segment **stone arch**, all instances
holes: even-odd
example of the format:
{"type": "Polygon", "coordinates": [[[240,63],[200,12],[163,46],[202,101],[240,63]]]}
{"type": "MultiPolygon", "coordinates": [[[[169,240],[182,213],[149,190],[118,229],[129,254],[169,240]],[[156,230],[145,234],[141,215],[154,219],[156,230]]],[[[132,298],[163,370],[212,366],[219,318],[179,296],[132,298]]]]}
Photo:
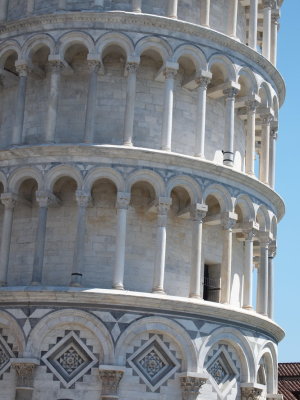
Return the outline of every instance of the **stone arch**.
{"type": "Polygon", "coordinates": [[[235,200],[234,206],[234,210],[237,206],[241,209],[243,220],[244,222],[255,221],[255,210],[252,202],[248,195],[244,194],[240,194],[235,200]]]}
{"type": "Polygon", "coordinates": [[[209,336],[205,339],[201,347],[199,355],[199,368],[203,369],[207,354],[212,347],[216,344],[220,342],[225,342],[231,345],[236,351],[239,357],[241,365],[241,382],[253,382],[254,380],[255,362],[250,345],[242,333],[236,329],[231,327],[222,327],[217,329],[209,336]]]}
{"type": "Polygon", "coordinates": [[[180,325],[169,319],[162,317],[153,316],[149,317],[146,317],[132,323],[122,334],[119,338],[115,350],[115,360],[118,365],[126,365],[126,351],[124,351],[136,337],[144,332],[148,332],[166,335],[177,344],[184,357],[182,366],[183,370],[198,372],[196,348],[194,344],[185,330],[180,325]]]}
{"type": "Polygon", "coordinates": [[[187,176],[182,175],[171,178],[171,180],[167,183],[166,192],[167,197],[170,197],[173,188],[177,187],[181,187],[185,189],[188,193],[191,199],[191,203],[193,204],[194,203],[201,202],[202,198],[202,196],[201,189],[198,183],[192,178],[188,176],[187,176]]]}
{"type": "Polygon", "coordinates": [[[17,57],[17,59],[20,59],[21,57],[21,50],[20,46],[18,42],[13,40],[9,40],[9,41],[4,42],[2,46],[0,46],[0,70],[2,70],[8,57],[15,53],[17,57]]]}
{"type": "Polygon", "coordinates": [[[260,226],[259,225],[259,230],[264,231],[269,231],[270,229],[270,217],[267,209],[265,205],[260,205],[257,210],[256,215],[256,219],[260,226]]]}
{"type": "Polygon", "coordinates": [[[60,166],[53,167],[47,174],[45,178],[45,188],[48,190],[52,191],[55,183],[59,178],[64,177],[69,177],[73,179],[74,179],[77,184],[77,190],[81,189],[82,185],[82,176],[79,170],[76,168],[72,166],[66,165],[58,165],[60,166]]]}
{"type": "Polygon", "coordinates": [[[131,188],[135,183],[143,181],[148,183],[154,188],[156,196],[159,197],[163,197],[165,194],[165,185],[161,177],[155,172],[150,170],[142,169],[132,173],[128,178],[126,182],[126,190],[129,194],[131,188]]]}
{"type": "Polygon", "coordinates": [[[137,42],[135,46],[135,53],[137,56],[141,56],[144,52],[148,50],[152,50],[160,55],[164,64],[170,58],[173,52],[172,48],[171,47],[164,39],[158,37],[146,36],[148,37],[144,37],[137,42]]]}
{"type": "Polygon", "coordinates": [[[210,195],[215,197],[219,202],[221,210],[221,212],[232,212],[233,210],[233,202],[230,194],[226,188],[221,185],[217,184],[212,184],[207,187],[204,192],[203,197],[203,201],[204,203],[209,195],[210,195]]]}
{"type": "Polygon", "coordinates": [[[263,347],[258,355],[256,365],[257,366],[256,373],[256,379],[257,381],[259,368],[262,360],[265,362],[266,369],[266,382],[267,394],[271,394],[275,393],[275,390],[277,386],[277,378],[278,374],[277,361],[277,353],[274,345],[272,342],[268,341],[263,347]]]}
{"type": "Polygon", "coordinates": [[[0,182],[3,186],[4,193],[5,192],[8,190],[8,183],[7,178],[3,172],[1,170],[0,173],[0,182]]]}
{"type": "Polygon", "coordinates": [[[194,64],[197,72],[201,71],[207,71],[208,65],[207,60],[203,52],[197,47],[192,45],[184,44],[179,46],[178,46],[175,51],[173,57],[173,61],[176,62],[182,57],[185,57],[191,60],[194,64]]]}
{"type": "Polygon", "coordinates": [[[83,185],[83,190],[88,193],[90,193],[93,185],[97,180],[102,179],[107,179],[113,182],[115,185],[118,191],[122,192],[125,191],[125,183],[123,178],[121,174],[117,171],[111,168],[97,167],[95,168],[94,168],[90,171],[89,172],[84,180],[83,185]]]}
{"type": "Polygon", "coordinates": [[[19,168],[17,169],[10,175],[8,185],[9,190],[15,193],[18,193],[20,187],[23,182],[27,179],[32,179],[36,181],[38,186],[38,190],[41,190],[43,187],[43,178],[41,173],[38,169],[31,167],[22,167],[24,168],[19,168]]]}
{"type": "Polygon", "coordinates": [[[84,32],[78,31],[72,31],[62,35],[58,40],[56,46],[56,52],[59,53],[62,58],[64,58],[64,56],[68,48],[74,44],[78,44],[83,45],[87,49],[89,54],[90,52],[92,55],[95,51],[95,46],[93,38],[91,36],[84,32]]]}
{"type": "Polygon", "coordinates": [[[100,343],[103,351],[104,360],[103,361],[104,364],[113,364],[114,345],[110,333],[101,321],[91,314],[87,312],[75,309],[66,309],[64,310],[55,311],[42,318],[32,330],[29,335],[26,347],[26,352],[34,357],[39,357],[42,344],[45,338],[52,330],[61,325],[68,324],[69,328],[67,329],[71,329],[72,324],[81,326],[85,329],[89,330],[93,333],[100,343]]]}
{"type": "Polygon", "coordinates": [[[209,58],[208,63],[208,70],[211,70],[212,66],[216,66],[222,71],[224,79],[224,82],[229,81],[237,82],[237,72],[236,67],[232,61],[227,57],[221,54],[214,54],[209,58]]]}
{"type": "Polygon", "coordinates": [[[106,48],[113,45],[120,47],[124,52],[126,56],[126,59],[133,55],[134,51],[134,46],[132,40],[127,35],[123,33],[112,32],[108,32],[104,34],[97,40],[95,47],[97,56],[98,54],[101,61],[103,58],[103,54],[106,48]]]}
{"type": "Polygon", "coordinates": [[[261,83],[259,87],[259,92],[258,92],[261,99],[261,105],[267,108],[271,108],[272,106],[272,98],[270,88],[268,83],[264,81],[264,82],[261,83]]]}
{"type": "Polygon", "coordinates": [[[258,83],[255,75],[251,70],[249,67],[241,67],[238,71],[238,78],[239,82],[241,85],[241,89],[239,95],[242,96],[248,96],[259,93],[258,92],[258,83]]]}
{"type": "Polygon", "coordinates": [[[48,34],[42,34],[38,35],[34,35],[29,38],[25,43],[22,48],[22,52],[21,55],[22,59],[27,60],[29,60],[32,53],[35,51],[39,50],[39,49],[44,46],[49,48],[50,54],[53,54],[55,50],[55,42],[53,38],[48,34]]]}
{"type": "Polygon", "coordinates": [[[22,330],[17,322],[14,317],[11,316],[8,312],[1,310],[0,313],[0,328],[2,327],[1,326],[9,330],[10,334],[15,338],[16,344],[18,348],[19,356],[22,356],[25,350],[26,340],[24,332],[22,330]]]}

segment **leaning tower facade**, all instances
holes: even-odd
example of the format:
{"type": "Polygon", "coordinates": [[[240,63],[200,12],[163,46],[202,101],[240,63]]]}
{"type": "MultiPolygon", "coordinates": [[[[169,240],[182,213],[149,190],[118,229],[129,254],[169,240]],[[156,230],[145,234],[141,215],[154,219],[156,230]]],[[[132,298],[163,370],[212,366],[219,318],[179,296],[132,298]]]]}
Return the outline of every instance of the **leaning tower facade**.
{"type": "Polygon", "coordinates": [[[197,400],[282,399],[277,393],[277,344],[283,337],[283,331],[273,320],[273,260],[276,250],[276,227],[284,212],[284,203],[274,189],[278,111],[285,98],[285,85],[276,67],[277,32],[281,0],[0,0],[0,184],[1,192],[0,227],[0,400],[197,400]]]}

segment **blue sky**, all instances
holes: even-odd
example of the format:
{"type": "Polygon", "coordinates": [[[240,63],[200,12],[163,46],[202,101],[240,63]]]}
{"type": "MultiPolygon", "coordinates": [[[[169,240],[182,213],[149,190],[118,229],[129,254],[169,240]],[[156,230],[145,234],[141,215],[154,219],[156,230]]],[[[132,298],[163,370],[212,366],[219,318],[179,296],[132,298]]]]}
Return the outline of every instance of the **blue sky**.
{"type": "Polygon", "coordinates": [[[284,198],[286,205],[286,215],[279,225],[278,234],[278,249],[275,264],[276,273],[275,278],[275,320],[286,330],[286,338],[279,344],[279,362],[300,362],[300,253],[297,252],[300,247],[300,212],[299,208],[300,198],[300,167],[296,164],[300,157],[300,47],[300,0],[285,0],[282,9],[279,36],[278,59],[278,68],[285,80],[287,88],[286,100],[281,109],[279,123],[279,135],[277,147],[276,191],[284,198]]]}

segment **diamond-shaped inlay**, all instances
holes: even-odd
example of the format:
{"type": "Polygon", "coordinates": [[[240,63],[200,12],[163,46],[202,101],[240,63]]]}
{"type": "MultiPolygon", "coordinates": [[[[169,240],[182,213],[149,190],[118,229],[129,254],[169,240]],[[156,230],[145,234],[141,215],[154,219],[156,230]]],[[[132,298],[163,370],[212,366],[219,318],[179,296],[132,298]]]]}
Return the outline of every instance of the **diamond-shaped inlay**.
{"type": "Polygon", "coordinates": [[[42,359],[47,366],[66,387],[68,388],[74,383],[96,364],[97,360],[95,356],[74,332],[70,332],[43,356],[42,359]]]}
{"type": "Polygon", "coordinates": [[[10,358],[9,354],[5,348],[0,344],[0,370],[9,362],[10,358]]]}
{"type": "Polygon", "coordinates": [[[210,361],[206,368],[208,372],[212,377],[218,388],[221,392],[228,391],[232,387],[238,376],[238,372],[225,347],[223,345],[210,361]]]}
{"type": "Polygon", "coordinates": [[[154,391],[172,375],[173,375],[180,366],[178,361],[159,337],[155,335],[133,354],[129,357],[128,362],[129,364],[141,378],[152,391],[154,391]]]}

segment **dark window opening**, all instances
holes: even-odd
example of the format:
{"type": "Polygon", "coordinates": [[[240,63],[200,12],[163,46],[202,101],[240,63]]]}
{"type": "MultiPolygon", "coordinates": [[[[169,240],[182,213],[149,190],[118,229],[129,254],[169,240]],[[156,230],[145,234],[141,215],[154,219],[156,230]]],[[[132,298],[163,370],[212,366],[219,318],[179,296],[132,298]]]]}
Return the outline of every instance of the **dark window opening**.
{"type": "Polygon", "coordinates": [[[209,265],[205,264],[204,266],[204,270],[203,293],[203,299],[209,301],[216,302],[220,302],[220,266],[219,264],[213,265],[209,265]]]}

